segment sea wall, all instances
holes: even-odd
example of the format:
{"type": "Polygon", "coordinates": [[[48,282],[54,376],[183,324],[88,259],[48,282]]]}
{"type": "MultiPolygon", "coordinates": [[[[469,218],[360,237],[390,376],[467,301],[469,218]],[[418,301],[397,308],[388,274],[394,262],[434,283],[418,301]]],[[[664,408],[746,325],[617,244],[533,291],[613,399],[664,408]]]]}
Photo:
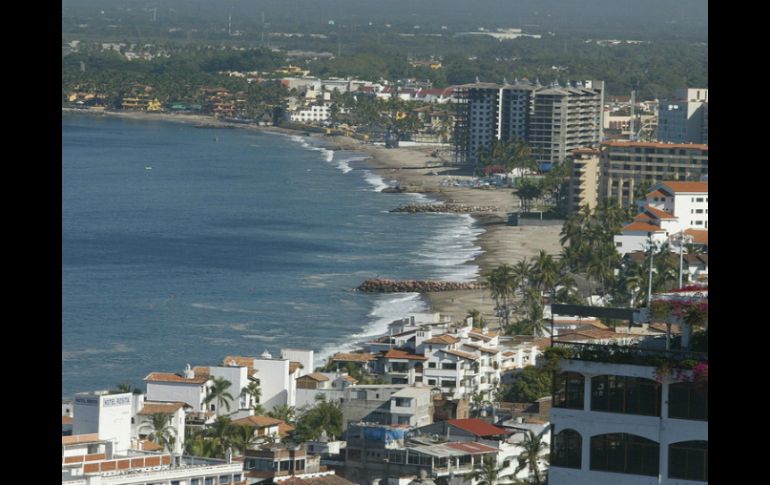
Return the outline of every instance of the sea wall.
{"type": "Polygon", "coordinates": [[[433,292],[463,290],[474,290],[487,288],[486,282],[458,282],[431,280],[402,280],[380,279],[376,278],[367,280],[357,287],[357,290],[371,293],[376,292],[380,293],[399,292],[416,292],[420,293],[433,292]]]}
{"type": "Polygon", "coordinates": [[[422,213],[426,212],[437,213],[460,213],[464,214],[490,212],[495,212],[499,211],[499,208],[491,206],[474,206],[462,204],[450,204],[411,204],[393,209],[389,212],[398,213],[404,212],[409,213],[422,213]]]}

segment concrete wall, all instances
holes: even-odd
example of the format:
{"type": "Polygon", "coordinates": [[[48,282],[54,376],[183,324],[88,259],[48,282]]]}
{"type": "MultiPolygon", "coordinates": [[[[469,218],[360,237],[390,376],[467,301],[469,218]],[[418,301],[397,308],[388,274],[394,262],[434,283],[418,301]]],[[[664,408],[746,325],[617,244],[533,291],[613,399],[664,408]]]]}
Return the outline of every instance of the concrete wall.
{"type": "Polygon", "coordinates": [[[192,407],[194,412],[199,412],[206,411],[203,402],[206,395],[206,384],[196,384],[172,382],[157,382],[147,381],[147,388],[146,399],[152,401],[158,401],[173,402],[177,401],[186,403],[192,407]]]}
{"type": "Polygon", "coordinates": [[[74,411],[73,434],[98,433],[99,439],[112,441],[114,445],[114,450],[119,453],[124,452],[129,448],[131,435],[132,399],[132,393],[97,395],[89,393],[82,393],[75,396],[74,411]]]}
{"type": "Polygon", "coordinates": [[[261,403],[267,412],[271,411],[275,406],[282,405],[296,406],[292,400],[290,403],[290,387],[295,384],[289,375],[289,360],[275,359],[256,358],[254,362],[254,367],[257,371],[256,377],[260,380],[261,396],[261,403]]]}

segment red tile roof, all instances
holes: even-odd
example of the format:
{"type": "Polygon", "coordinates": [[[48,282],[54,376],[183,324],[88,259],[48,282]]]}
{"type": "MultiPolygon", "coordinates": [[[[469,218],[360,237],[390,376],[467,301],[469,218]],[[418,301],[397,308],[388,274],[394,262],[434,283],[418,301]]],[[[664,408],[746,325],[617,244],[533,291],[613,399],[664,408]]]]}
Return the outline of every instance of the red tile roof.
{"type": "Polygon", "coordinates": [[[688,235],[693,237],[693,243],[698,244],[703,244],[708,245],[708,230],[687,229],[683,232],[688,235]]]}
{"type": "Polygon", "coordinates": [[[658,219],[676,219],[676,217],[666,212],[649,205],[646,205],[644,208],[645,211],[653,216],[658,219]]]}
{"type": "Polygon", "coordinates": [[[661,184],[670,189],[675,193],[708,193],[708,182],[662,182],[661,184]]]}
{"type": "Polygon", "coordinates": [[[384,354],[384,358],[391,359],[397,359],[420,360],[427,360],[428,358],[424,356],[409,353],[402,350],[392,349],[384,354]]]}
{"type": "Polygon", "coordinates": [[[471,442],[455,442],[445,443],[444,446],[466,453],[471,454],[479,454],[496,453],[500,451],[498,449],[484,444],[470,441],[471,442]]]}
{"type": "Polygon", "coordinates": [[[232,421],[232,425],[247,426],[253,426],[259,428],[277,426],[284,422],[284,421],[266,416],[249,416],[244,418],[243,418],[232,421]]]}
{"type": "Polygon", "coordinates": [[[496,426],[491,424],[486,421],[476,418],[471,418],[469,419],[458,419],[448,420],[447,423],[481,437],[512,434],[514,432],[496,426]]]}
{"type": "Polygon", "coordinates": [[[179,375],[171,373],[152,372],[143,380],[153,382],[174,382],[192,384],[203,384],[209,380],[208,376],[197,376],[189,379],[179,375]]]}
{"type": "Polygon", "coordinates": [[[169,403],[145,403],[142,409],[137,413],[140,415],[150,415],[158,413],[172,414],[187,405],[182,402],[171,402],[169,403]]]}
{"type": "Polygon", "coordinates": [[[297,379],[303,379],[307,378],[320,382],[322,382],[330,380],[328,377],[321,373],[319,373],[313,372],[315,373],[310,373],[300,377],[297,379]]]}
{"type": "Polygon", "coordinates": [[[636,221],[623,227],[623,231],[633,231],[656,232],[666,232],[658,226],[652,225],[644,222],[640,222],[636,221]]]}
{"type": "Polygon", "coordinates": [[[446,345],[453,344],[459,342],[460,340],[447,334],[442,334],[423,341],[423,343],[431,344],[446,345]]]}
{"type": "Polygon", "coordinates": [[[74,418],[72,417],[63,415],[62,418],[62,425],[71,424],[73,424],[74,418]]]}
{"type": "Polygon", "coordinates": [[[659,189],[655,189],[657,190],[652,191],[647,194],[646,193],[647,197],[667,197],[671,195],[659,189]]]}
{"type": "Polygon", "coordinates": [[[300,362],[290,361],[289,368],[289,374],[293,374],[297,369],[304,368],[304,367],[300,362]]]}
{"type": "Polygon", "coordinates": [[[441,350],[441,352],[443,352],[447,354],[453,355],[469,360],[474,360],[474,361],[479,359],[479,357],[473,354],[455,350],[450,350],[446,349],[448,350],[441,350]]]}
{"type": "Polygon", "coordinates": [[[233,362],[237,366],[252,368],[254,363],[255,358],[253,357],[230,356],[226,356],[223,360],[223,366],[230,366],[233,362]]]}

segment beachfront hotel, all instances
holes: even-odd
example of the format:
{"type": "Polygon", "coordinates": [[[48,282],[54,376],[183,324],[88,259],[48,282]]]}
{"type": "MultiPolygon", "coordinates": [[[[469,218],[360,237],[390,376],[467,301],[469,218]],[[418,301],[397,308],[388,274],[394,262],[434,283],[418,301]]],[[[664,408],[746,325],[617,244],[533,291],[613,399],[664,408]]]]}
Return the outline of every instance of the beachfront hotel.
{"type": "MultiPolygon", "coordinates": [[[[604,345],[556,342],[554,346],[570,351],[570,356],[562,360],[560,371],[555,380],[551,417],[552,448],[548,483],[552,485],[612,485],[620,483],[631,485],[694,485],[708,482],[708,353],[684,349],[664,350],[654,345],[659,339],[635,346],[604,345]]],[[[686,328],[682,342],[687,347],[691,340],[686,328]]]]}
{"type": "Polygon", "coordinates": [[[521,139],[530,143],[535,160],[544,168],[563,161],[572,149],[593,146],[601,142],[604,92],[604,81],[586,81],[566,82],[564,86],[554,83],[549,86],[517,80],[513,84],[473,83],[455,87],[455,101],[458,109],[455,142],[455,152],[457,160],[473,164],[478,163],[480,154],[494,142],[521,139]]]}

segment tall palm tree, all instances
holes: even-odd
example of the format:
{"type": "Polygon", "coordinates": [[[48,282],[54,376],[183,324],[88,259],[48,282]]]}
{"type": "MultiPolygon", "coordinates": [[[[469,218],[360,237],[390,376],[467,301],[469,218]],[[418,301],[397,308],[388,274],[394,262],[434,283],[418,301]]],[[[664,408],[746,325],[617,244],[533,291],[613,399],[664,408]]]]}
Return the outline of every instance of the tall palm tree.
{"type": "Polygon", "coordinates": [[[490,291],[495,301],[498,312],[504,318],[505,326],[509,324],[510,301],[514,293],[514,280],[511,266],[504,264],[493,270],[487,275],[490,291]]]}
{"type": "Polygon", "coordinates": [[[185,441],[185,453],[195,457],[215,457],[220,455],[220,446],[218,441],[216,438],[212,438],[199,435],[185,441]]]}
{"type": "Polygon", "coordinates": [[[219,446],[219,451],[222,451],[230,446],[230,439],[233,426],[229,417],[225,416],[220,416],[210,425],[209,425],[206,431],[206,435],[210,438],[214,439],[219,446]]]}
{"type": "Polygon", "coordinates": [[[519,464],[515,471],[516,474],[528,467],[533,475],[534,481],[536,485],[540,485],[539,464],[539,460],[547,460],[547,456],[543,456],[542,452],[548,448],[548,445],[542,441],[542,436],[536,435],[533,431],[528,431],[528,433],[519,445],[524,449],[518,456],[519,464]]]}
{"type": "Polygon", "coordinates": [[[242,388],[240,396],[249,398],[250,406],[255,415],[259,415],[264,414],[264,409],[259,403],[261,396],[261,389],[259,383],[254,381],[250,381],[248,385],[242,388]]]}
{"type": "Polygon", "coordinates": [[[242,426],[238,425],[233,427],[229,435],[230,443],[240,455],[245,455],[247,449],[251,447],[260,441],[260,438],[256,436],[254,432],[256,428],[252,426],[242,426]]]}
{"type": "Polygon", "coordinates": [[[267,415],[275,419],[279,419],[287,423],[292,424],[294,421],[296,413],[295,407],[286,405],[279,405],[274,407],[267,415]]]}
{"type": "Polygon", "coordinates": [[[485,325],[485,321],[480,311],[474,308],[468,311],[466,315],[466,319],[469,317],[473,319],[473,326],[479,328],[485,325]]]}
{"type": "Polygon", "coordinates": [[[211,384],[207,391],[207,395],[204,401],[207,405],[213,401],[216,401],[218,407],[224,407],[229,413],[230,409],[230,401],[234,401],[233,396],[228,391],[232,384],[226,379],[222,377],[214,377],[210,379],[211,384]]]}
{"type": "Polygon", "coordinates": [[[141,394],[141,390],[133,387],[133,385],[129,382],[123,382],[118,384],[112,392],[115,393],[124,393],[141,394]]]}
{"type": "Polygon", "coordinates": [[[503,478],[511,475],[509,474],[501,474],[504,468],[505,467],[498,467],[495,458],[491,457],[484,457],[482,464],[477,464],[476,468],[470,473],[466,475],[466,479],[475,480],[479,480],[478,485],[496,485],[503,478]]]}
{"type": "Polygon", "coordinates": [[[164,451],[171,451],[174,445],[176,438],[176,430],[171,424],[170,414],[162,413],[153,413],[150,417],[150,421],[143,424],[138,429],[145,430],[149,431],[148,438],[150,441],[163,447],[164,451]]]}

